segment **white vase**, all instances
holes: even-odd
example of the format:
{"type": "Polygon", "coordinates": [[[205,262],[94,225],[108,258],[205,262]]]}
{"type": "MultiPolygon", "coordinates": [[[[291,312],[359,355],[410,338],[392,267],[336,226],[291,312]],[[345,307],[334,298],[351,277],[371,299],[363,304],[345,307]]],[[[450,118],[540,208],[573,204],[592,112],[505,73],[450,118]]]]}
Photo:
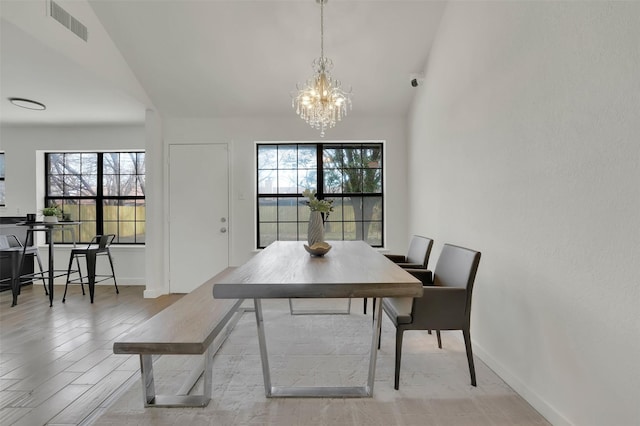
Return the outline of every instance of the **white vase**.
{"type": "Polygon", "coordinates": [[[311,246],[316,243],[320,242],[324,242],[324,222],[322,217],[322,213],[317,211],[311,211],[310,215],[308,227],[308,245],[311,246]]]}
{"type": "Polygon", "coordinates": [[[57,216],[44,216],[43,218],[43,222],[46,223],[57,223],[58,221],[58,220],[57,216]]]}

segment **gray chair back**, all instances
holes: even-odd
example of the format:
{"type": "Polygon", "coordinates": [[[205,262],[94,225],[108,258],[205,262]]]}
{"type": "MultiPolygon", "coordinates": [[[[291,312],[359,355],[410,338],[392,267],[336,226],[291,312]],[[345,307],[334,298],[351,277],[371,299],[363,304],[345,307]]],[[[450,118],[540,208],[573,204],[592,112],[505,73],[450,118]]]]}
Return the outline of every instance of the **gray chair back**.
{"type": "Polygon", "coordinates": [[[479,264],[481,253],[470,249],[449,244],[445,244],[436,265],[434,276],[434,286],[443,287],[454,287],[466,289],[466,305],[465,312],[468,318],[470,314],[472,293],[476,275],[479,264]]]}
{"type": "Polygon", "coordinates": [[[409,263],[420,265],[424,268],[427,268],[427,266],[433,244],[433,240],[432,239],[421,236],[414,235],[411,240],[408,252],[406,258],[406,262],[409,263]]]}

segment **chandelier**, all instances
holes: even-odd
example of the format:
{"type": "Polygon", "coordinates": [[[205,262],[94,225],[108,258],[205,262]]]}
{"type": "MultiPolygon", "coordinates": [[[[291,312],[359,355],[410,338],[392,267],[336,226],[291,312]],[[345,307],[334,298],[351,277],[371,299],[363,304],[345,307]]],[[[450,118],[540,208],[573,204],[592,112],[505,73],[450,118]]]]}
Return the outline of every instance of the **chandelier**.
{"type": "Polygon", "coordinates": [[[347,109],[351,109],[350,91],[346,92],[342,90],[340,81],[332,77],[330,72],[333,67],[332,61],[324,56],[324,19],[323,6],[329,0],[316,0],[320,5],[320,28],[321,42],[320,57],[311,62],[315,73],[303,86],[296,84],[297,92],[292,95],[292,106],[298,115],[312,127],[321,131],[319,136],[324,137],[326,128],[333,128],[347,113],[347,109]]]}

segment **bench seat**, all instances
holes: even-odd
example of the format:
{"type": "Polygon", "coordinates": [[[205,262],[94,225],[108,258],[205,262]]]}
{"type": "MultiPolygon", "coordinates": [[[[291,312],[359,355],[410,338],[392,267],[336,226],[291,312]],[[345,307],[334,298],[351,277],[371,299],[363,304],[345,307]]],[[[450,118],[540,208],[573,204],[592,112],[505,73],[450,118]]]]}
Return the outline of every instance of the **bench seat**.
{"type": "Polygon", "coordinates": [[[227,268],[197,288],[149,319],[133,328],[114,343],[112,351],[116,354],[135,354],[140,355],[144,402],[146,407],[153,406],[207,406],[211,396],[211,364],[213,356],[244,311],[240,307],[243,299],[213,299],[213,288],[215,283],[231,272],[234,268],[227,268]],[[176,395],[156,395],[154,387],[152,355],[201,355],[205,354],[204,367],[196,370],[176,395]],[[204,395],[188,395],[197,381],[204,373],[204,395]],[[212,344],[217,336],[221,336],[214,349],[212,344]],[[226,335],[220,334],[227,327],[226,335]],[[234,321],[229,321],[235,316],[234,321]]]}

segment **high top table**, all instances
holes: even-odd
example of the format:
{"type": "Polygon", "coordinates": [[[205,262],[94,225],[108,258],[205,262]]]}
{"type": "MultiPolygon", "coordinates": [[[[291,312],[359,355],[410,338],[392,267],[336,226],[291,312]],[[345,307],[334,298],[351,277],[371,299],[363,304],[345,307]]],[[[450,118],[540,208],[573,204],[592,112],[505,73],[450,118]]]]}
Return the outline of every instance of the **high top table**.
{"type": "Polygon", "coordinates": [[[381,305],[383,297],[419,297],[423,294],[422,283],[363,241],[331,241],[332,249],[322,257],[312,257],[305,250],[302,242],[276,241],[223,279],[214,286],[213,293],[214,298],[254,299],[255,310],[266,397],[371,397],[373,392],[377,350],[381,327],[381,305]],[[372,335],[367,385],[360,387],[272,387],[261,304],[261,299],[280,298],[367,298],[376,298],[376,317],[372,335]]]}
{"type": "MultiPolygon", "coordinates": [[[[33,241],[35,246],[34,232],[45,232],[48,240],[48,288],[50,307],[52,306],[54,295],[54,278],[56,277],[54,269],[54,253],[53,230],[71,231],[74,248],[76,243],[76,239],[75,228],[82,222],[66,221],[60,221],[58,222],[23,222],[15,224],[18,226],[23,226],[27,227],[23,251],[20,261],[19,271],[22,271],[23,264],[29,240],[33,241]]],[[[19,281],[14,281],[12,288],[12,307],[17,304],[17,297],[20,293],[20,288],[19,281]]],[[[63,275],[61,272],[58,276],[66,275],[66,269],[63,275]]]]}

